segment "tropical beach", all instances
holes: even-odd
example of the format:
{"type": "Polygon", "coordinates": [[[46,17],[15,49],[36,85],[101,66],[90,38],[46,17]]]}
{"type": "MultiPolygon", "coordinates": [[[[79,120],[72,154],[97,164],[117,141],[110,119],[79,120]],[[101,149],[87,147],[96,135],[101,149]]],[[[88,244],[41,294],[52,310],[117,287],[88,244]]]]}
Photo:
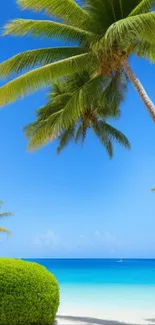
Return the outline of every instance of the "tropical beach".
{"type": "Polygon", "coordinates": [[[1,2],[0,21],[0,146],[1,150],[0,169],[0,325],[125,325],[129,324],[142,325],[155,325],[155,319],[155,175],[155,145],[155,93],[154,89],[155,61],[155,0],[6,0],[1,2]]]}
{"type": "Polygon", "coordinates": [[[125,260],[121,263],[118,259],[110,260],[54,260],[47,260],[38,260],[38,262],[44,265],[55,274],[60,283],[61,299],[61,304],[59,309],[57,318],[58,324],[110,324],[122,323],[143,324],[153,324],[155,316],[154,304],[155,302],[155,260],[125,260]]]}

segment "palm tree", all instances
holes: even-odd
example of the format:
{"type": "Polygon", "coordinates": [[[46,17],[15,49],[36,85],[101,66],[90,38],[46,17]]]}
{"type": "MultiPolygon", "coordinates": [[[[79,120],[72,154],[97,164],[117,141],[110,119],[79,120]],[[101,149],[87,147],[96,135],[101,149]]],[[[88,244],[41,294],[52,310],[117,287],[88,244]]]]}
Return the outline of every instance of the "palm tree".
{"type": "MultiPolygon", "coordinates": [[[[87,82],[89,82],[90,78],[89,74],[86,72],[80,75],[77,74],[71,77],[66,78],[62,80],[59,80],[53,84],[52,90],[48,99],[48,104],[37,110],[37,118],[35,122],[31,123],[24,128],[27,136],[30,139],[28,149],[36,149],[58,137],[59,144],[57,150],[58,154],[71,141],[83,143],[85,139],[88,129],[92,129],[93,133],[97,136],[100,142],[105,148],[110,158],[113,156],[113,148],[112,141],[114,140],[129,149],[130,148],[130,144],[126,137],[119,131],[106,122],[107,118],[117,118],[120,114],[119,104],[123,100],[126,87],[126,81],[119,78],[113,78],[113,82],[109,85],[103,95],[99,98],[99,93],[97,99],[92,97],[90,102],[89,99],[89,93],[85,93],[85,97],[81,102],[81,113],[80,118],[73,120],[70,125],[65,128],[61,126],[59,122],[67,105],[71,101],[74,94],[80,88],[87,82]],[[114,96],[109,96],[109,92],[111,92],[113,86],[113,90],[114,96]]],[[[72,110],[76,112],[76,103],[73,102],[72,110]]]]}
{"type": "MultiPolygon", "coordinates": [[[[8,212],[3,212],[5,213],[0,213],[0,218],[7,217],[12,215],[12,213],[8,212]]],[[[10,231],[4,228],[0,227],[0,232],[4,232],[5,233],[10,234],[10,231]]],[[[1,207],[3,203],[4,202],[0,201],[0,209],[1,207]]]]}
{"type": "MultiPolygon", "coordinates": [[[[0,88],[0,106],[10,103],[18,98],[23,97],[28,93],[32,93],[37,90],[51,85],[52,80],[84,71],[89,71],[92,79],[73,95],[75,101],[80,95],[83,89],[90,88],[96,91],[97,83],[105,82],[105,89],[107,84],[107,79],[111,80],[115,74],[126,74],[136,90],[154,121],[155,121],[155,107],[138,79],[133,72],[129,63],[129,59],[132,53],[136,54],[137,56],[146,58],[153,62],[155,61],[155,12],[151,11],[155,3],[155,0],[85,0],[79,2],[84,4],[81,7],[75,0],[18,0],[17,2],[22,9],[31,9],[38,12],[43,11],[55,19],[53,20],[38,20],[20,19],[14,20],[7,24],[4,29],[4,35],[10,35],[21,36],[28,35],[52,38],[57,37],[66,41],[73,42],[78,46],[54,48],[46,48],[29,51],[19,54],[4,62],[0,66],[0,76],[7,77],[14,73],[19,76],[0,88]],[[57,17],[59,22],[54,21],[57,17]],[[25,73],[25,69],[30,71],[25,73]]],[[[67,107],[63,114],[64,126],[68,118],[68,127],[71,122],[68,113],[71,109],[71,102],[67,107]]],[[[77,112],[76,119],[80,116],[77,112]]]]}

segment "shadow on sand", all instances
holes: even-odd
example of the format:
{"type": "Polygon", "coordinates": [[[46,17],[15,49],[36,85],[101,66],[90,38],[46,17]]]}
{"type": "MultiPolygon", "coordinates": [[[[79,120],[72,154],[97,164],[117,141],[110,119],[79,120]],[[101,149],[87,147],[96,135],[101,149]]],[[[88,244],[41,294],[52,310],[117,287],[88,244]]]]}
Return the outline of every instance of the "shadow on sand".
{"type": "MultiPolygon", "coordinates": [[[[58,325],[60,320],[63,320],[63,324],[66,325],[68,325],[67,321],[68,321],[70,325],[72,324],[71,322],[73,321],[73,325],[127,325],[127,323],[116,321],[110,320],[96,319],[98,318],[84,317],[63,316],[59,316],[58,314],[56,323],[53,325],[58,325]],[[64,322],[65,321],[67,322],[64,322]]],[[[151,320],[147,320],[150,322],[151,322],[151,320]]],[[[132,325],[134,325],[133,322],[132,325]]],[[[153,323],[153,320],[152,321],[153,323]]]]}

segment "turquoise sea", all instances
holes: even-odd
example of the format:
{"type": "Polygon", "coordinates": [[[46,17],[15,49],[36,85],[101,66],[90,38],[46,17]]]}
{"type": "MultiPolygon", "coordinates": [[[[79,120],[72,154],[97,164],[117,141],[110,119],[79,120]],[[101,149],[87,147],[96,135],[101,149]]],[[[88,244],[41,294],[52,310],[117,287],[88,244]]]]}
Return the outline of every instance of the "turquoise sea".
{"type": "Polygon", "coordinates": [[[35,259],[34,261],[43,265],[51,272],[55,275],[60,285],[61,299],[60,309],[59,313],[65,315],[86,316],[90,315],[96,317],[114,320],[118,320],[132,322],[144,322],[148,319],[155,320],[155,259],[126,259],[122,260],[116,259],[35,259]]]}

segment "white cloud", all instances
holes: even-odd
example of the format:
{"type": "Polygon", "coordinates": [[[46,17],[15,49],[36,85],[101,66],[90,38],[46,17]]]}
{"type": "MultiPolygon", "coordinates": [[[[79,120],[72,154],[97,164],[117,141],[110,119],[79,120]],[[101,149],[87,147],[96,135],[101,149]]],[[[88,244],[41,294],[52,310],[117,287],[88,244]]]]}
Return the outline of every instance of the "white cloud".
{"type": "Polygon", "coordinates": [[[95,240],[99,242],[105,244],[109,244],[107,245],[115,243],[116,240],[114,236],[109,232],[108,231],[102,234],[100,231],[96,230],[94,234],[94,236],[95,240]]]}
{"type": "Polygon", "coordinates": [[[108,231],[103,233],[102,233],[98,230],[96,230],[93,234],[85,235],[80,235],[78,240],[77,242],[77,246],[81,248],[82,247],[89,247],[91,246],[92,248],[98,246],[96,247],[101,246],[107,248],[105,249],[115,247],[116,241],[115,237],[109,232],[108,231]]]}
{"type": "Polygon", "coordinates": [[[73,254],[78,251],[79,252],[94,251],[95,249],[99,250],[101,249],[104,251],[109,252],[113,252],[117,246],[117,242],[114,236],[108,231],[102,233],[101,231],[97,230],[93,233],[86,233],[82,234],[77,237],[68,236],[66,237],[64,233],[62,238],[61,236],[54,231],[52,230],[48,230],[48,231],[38,235],[34,237],[33,243],[36,247],[39,250],[43,252],[47,252],[51,251],[56,254],[61,253],[61,255],[70,253],[73,254]]]}
{"type": "Polygon", "coordinates": [[[49,230],[46,232],[36,236],[34,240],[34,244],[37,246],[44,247],[55,247],[59,246],[59,245],[61,241],[60,235],[59,237],[54,231],[50,230],[49,230]]]}
{"type": "Polygon", "coordinates": [[[78,245],[77,246],[81,247],[90,246],[91,244],[91,242],[88,237],[84,235],[80,235],[78,242],[78,245]]]}
{"type": "Polygon", "coordinates": [[[101,236],[99,231],[97,229],[94,234],[95,239],[96,238],[100,238],[101,236]]]}

